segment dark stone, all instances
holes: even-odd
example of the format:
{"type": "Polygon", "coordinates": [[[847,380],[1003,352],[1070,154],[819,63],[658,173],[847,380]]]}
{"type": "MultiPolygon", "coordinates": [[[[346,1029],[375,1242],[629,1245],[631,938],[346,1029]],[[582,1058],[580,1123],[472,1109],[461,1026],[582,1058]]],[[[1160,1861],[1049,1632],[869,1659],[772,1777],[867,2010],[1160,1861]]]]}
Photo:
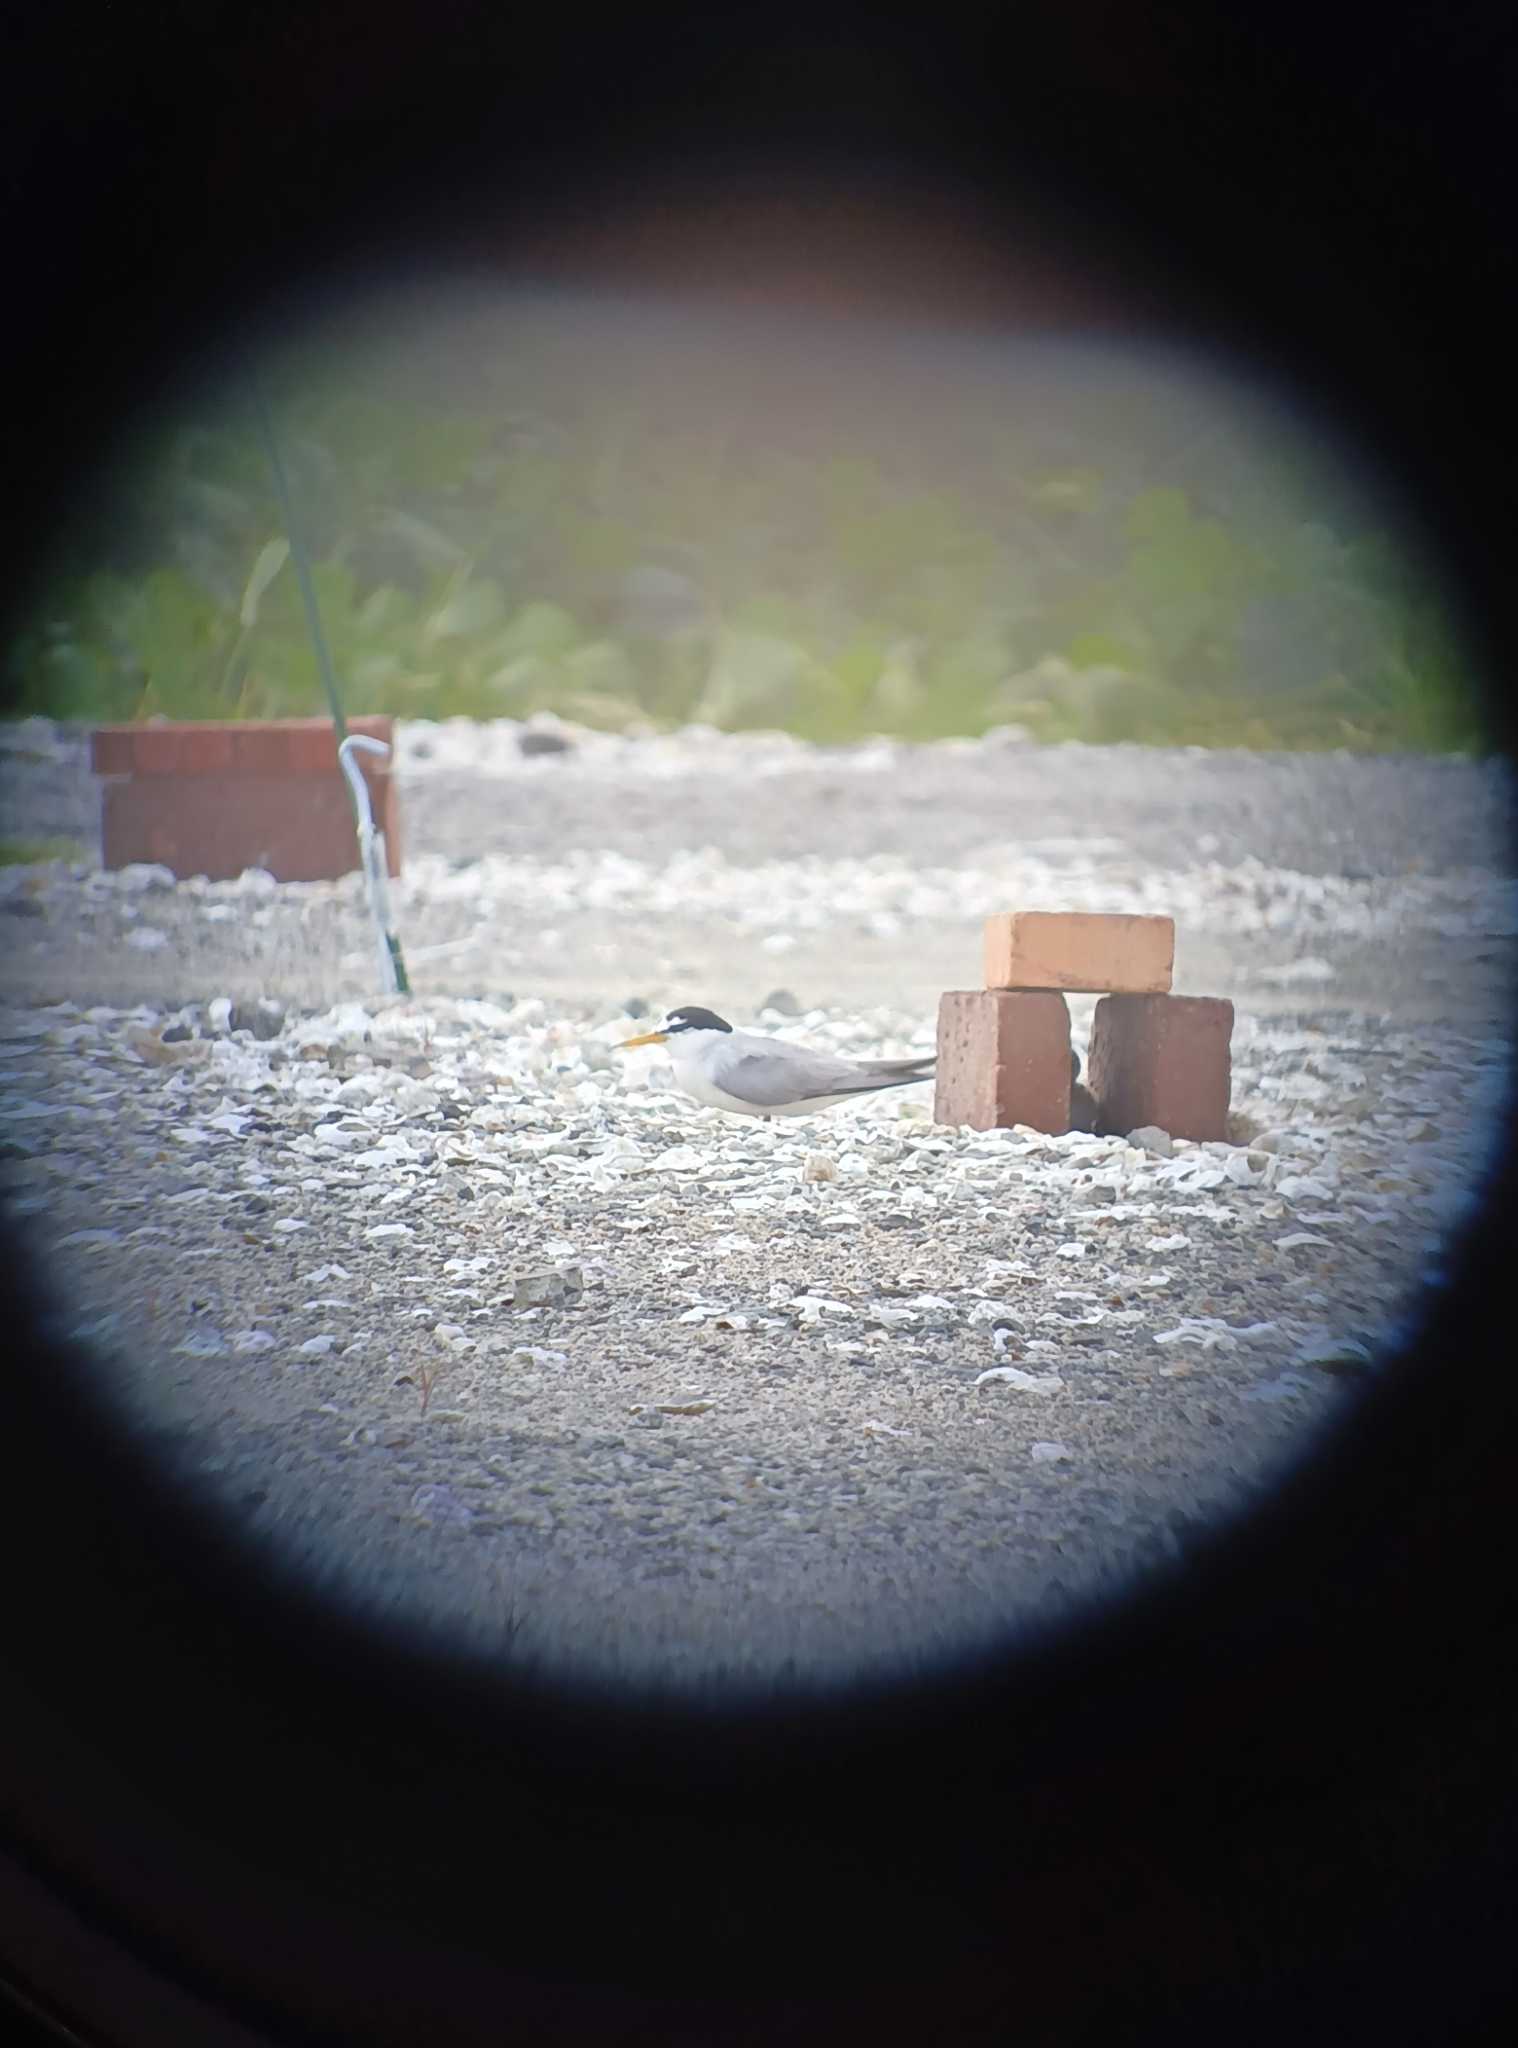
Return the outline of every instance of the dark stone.
{"type": "Polygon", "coordinates": [[[191,1040],[195,1034],[189,1025],[181,1023],[167,1025],[160,1034],[161,1042],[167,1044],[179,1043],[191,1040]]]}
{"type": "Polygon", "coordinates": [[[1375,1370],[1375,1360],[1345,1353],[1333,1357],[1311,1360],[1313,1369],[1333,1377],[1362,1378],[1372,1375],[1375,1370]]]}
{"type": "Polygon", "coordinates": [[[519,751],[525,756],[564,755],[574,751],[574,742],[567,737],[550,729],[529,728],[522,731],[518,736],[519,751]]]}
{"type": "Polygon", "coordinates": [[[803,1014],[803,1007],[797,998],[791,991],[782,988],[772,991],[764,1000],[760,1009],[773,1011],[781,1015],[794,1017],[803,1014]]]}
{"type": "Polygon", "coordinates": [[[260,998],[250,1003],[238,1003],[232,1008],[229,1019],[229,1029],[232,1033],[246,1029],[256,1040],[267,1041],[278,1036],[285,1022],[284,1006],[270,998],[260,998]]]}
{"type": "Polygon", "coordinates": [[[1070,1130],[1083,1133],[1096,1133],[1098,1129],[1099,1107],[1093,1094],[1082,1084],[1075,1082],[1071,1086],[1069,1125],[1070,1130]]]}
{"type": "Polygon", "coordinates": [[[41,903],[33,897],[25,895],[18,895],[4,899],[0,906],[8,914],[22,918],[45,919],[46,913],[41,903]]]}

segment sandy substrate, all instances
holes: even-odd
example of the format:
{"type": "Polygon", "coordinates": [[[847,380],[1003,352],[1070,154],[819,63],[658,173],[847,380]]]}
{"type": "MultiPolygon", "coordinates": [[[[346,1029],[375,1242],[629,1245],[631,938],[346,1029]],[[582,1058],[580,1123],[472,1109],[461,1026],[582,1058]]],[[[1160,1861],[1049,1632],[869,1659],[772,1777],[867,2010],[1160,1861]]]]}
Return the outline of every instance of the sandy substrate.
{"type": "MultiPolygon", "coordinates": [[[[821,751],[777,740],[596,741],[524,760],[513,729],[406,728],[401,746],[408,871],[395,896],[416,996],[378,1001],[356,885],[174,884],[163,875],[53,866],[5,873],[0,1150],[6,1189],[126,1422],[289,1560],[376,1612],[425,1617],[515,1658],[665,1679],[825,1677],[935,1657],[1171,1561],[1374,1388],[1376,1348],[1475,1182],[1505,1080],[1514,909],[1502,778],[1485,765],[978,745],[821,751]],[[1235,999],[1235,1146],[1172,1148],[934,1128],[927,1087],[791,1126],[730,1121],[667,1093],[658,1056],[613,1053],[643,1009],[696,1000],[767,1028],[862,1054],[930,1045],[938,990],[975,983],[979,918],[1011,906],[1167,910],[1178,918],[1177,988],[1235,999]]],[[[35,732],[0,773],[5,833],[91,835],[94,797],[70,736],[35,732]]]]}

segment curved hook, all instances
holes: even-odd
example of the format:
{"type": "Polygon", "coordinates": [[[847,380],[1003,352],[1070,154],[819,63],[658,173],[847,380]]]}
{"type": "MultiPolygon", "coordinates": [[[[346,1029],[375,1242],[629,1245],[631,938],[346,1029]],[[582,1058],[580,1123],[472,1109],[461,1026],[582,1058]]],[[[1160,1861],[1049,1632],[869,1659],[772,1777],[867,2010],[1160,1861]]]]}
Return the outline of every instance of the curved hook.
{"type": "Polygon", "coordinates": [[[388,743],[364,734],[348,734],[338,746],[339,764],[350,789],[357,814],[364,828],[372,830],[372,816],[368,788],[354,754],[358,750],[382,756],[388,755],[392,751],[388,743]]]}

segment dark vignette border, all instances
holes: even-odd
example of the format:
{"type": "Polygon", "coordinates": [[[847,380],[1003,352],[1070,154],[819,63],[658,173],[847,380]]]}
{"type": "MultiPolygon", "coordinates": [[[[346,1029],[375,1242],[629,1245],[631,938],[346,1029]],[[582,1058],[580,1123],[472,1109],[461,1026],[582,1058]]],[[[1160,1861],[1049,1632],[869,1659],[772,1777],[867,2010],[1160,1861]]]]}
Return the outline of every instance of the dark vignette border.
{"type": "MultiPolygon", "coordinates": [[[[5,1961],[14,1982],[95,2040],[163,2040],[216,2012],[272,2041],[414,2042],[984,2038],[1279,2041],[1283,2028],[1397,2041],[1503,2033],[1514,1866],[1514,1602],[1506,1566],[1514,1388],[1503,1314],[1516,1177],[1511,1128],[1482,1211],[1383,1392],[1229,1544],[1095,1626],[924,1688],[716,1711],[502,1684],[420,1643],[370,1640],[290,1587],[258,1579],[231,1531],[209,1527],[92,1414],[15,1258],[0,1285],[10,1364],[4,1720],[5,1961]]],[[[13,540],[5,580],[17,600],[119,418],[195,374],[249,310],[373,276],[408,245],[487,272],[505,257],[543,277],[602,275],[616,208],[696,182],[712,200],[708,274],[722,281],[724,202],[785,188],[784,228],[849,305],[911,310],[928,280],[963,320],[1027,316],[1026,279],[1043,266],[1042,318],[1106,317],[1061,295],[1069,248],[1109,281],[1113,318],[1173,318],[1290,380],[1372,456],[1441,564],[1492,676],[1509,660],[1514,296],[1499,177],[1514,34],[1495,10],[1142,8],[1085,0],[1005,20],[735,9],[717,18],[547,21],[462,5],[359,7],[57,11],[13,28],[8,129],[13,540]],[[909,197],[927,224],[909,251],[856,232],[859,211],[909,197]],[[941,261],[952,220],[972,261],[941,261]]],[[[689,247],[653,238],[639,262],[679,277],[689,247]]],[[[1493,737],[1511,749],[1511,705],[1493,695],[1493,737]]]]}

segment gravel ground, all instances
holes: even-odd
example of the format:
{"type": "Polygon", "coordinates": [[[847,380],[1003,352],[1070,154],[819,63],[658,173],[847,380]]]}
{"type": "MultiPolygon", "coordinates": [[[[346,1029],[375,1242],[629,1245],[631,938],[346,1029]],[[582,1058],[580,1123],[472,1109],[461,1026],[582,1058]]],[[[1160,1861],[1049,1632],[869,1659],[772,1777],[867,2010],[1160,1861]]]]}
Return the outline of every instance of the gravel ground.
{"type": "MultiPolygon", "coordinates": [[[[772,737],[596,738],[526,758],[516,728],[446,725],[401,733],[406,871],[395,897],[416,997],[376,1000],[356,879],[330,885],[210,884],[93,863],[0,870],[0,1174],[56,1285],[65,1326],[89,1334],[122,1415],[286,1556],[373,1610],[429,1619],[549,1666],[676,1680],[822,1678],[929,1658],[1125,1583],[1246,1502],[1374,1382],[1376,1345],[1470,1192],[1507,1079],[1506,1007],[1515,926],[1507,783],[1486,764],[961,743],[822,751],[772,737]],[[670,1093],[660,1057],[612,1050],[648,1011],[686,1000],[846,1051],[891,1055],[930,1046],[938,991],[975,984],[981,916],[1012,906],[1167,910],[1178,918],[1177,989],[1235,999],[1235,1146],[941,1130],[927,1088],[773,1127],[719,1116],[670,1093]]],[[[74,734],[12,727],[0,780],[4,832],[95,840],[95,800],[74,734]]],[[[1093,1002],[1071,1004],[1083,1045],[1093,1002]]]]}

